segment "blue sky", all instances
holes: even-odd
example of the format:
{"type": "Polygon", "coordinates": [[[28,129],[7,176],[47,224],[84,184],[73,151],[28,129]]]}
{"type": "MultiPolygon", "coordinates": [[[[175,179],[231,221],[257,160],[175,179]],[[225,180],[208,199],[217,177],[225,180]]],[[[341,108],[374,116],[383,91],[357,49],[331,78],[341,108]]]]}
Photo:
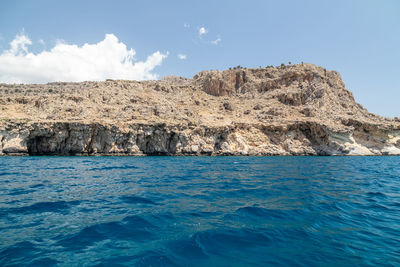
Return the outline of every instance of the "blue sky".
{"type": "Polygon", "coordinates": [[[223,70],[236,65],[251,67],[278,65],[291,61],[292,63],[309,62],[340,72],[347,88],[353,92],[357,101],[364,105],[369,111],[391,117],[400,115],[400,0],[305,1],[297,0],[269,1],[117,1],[34,1],[2,0],[0,4],[0,54],[10,50],[10,42],[15,40],[17,34],[27,36],[32,44],[27,46],[30,53],[36,54],[49,50],[61,43],[71,45],[63,48],[72,49],[72,45],[97,44],[105,39],[105,34],[111,34],[119,40],[108,38],[109,42],[101,46],[118,48],[118,56],[129,56],[129,49],[135,50],[133,62],[141,62],[130,69],[144,72],[134,78],[149,78],[160,77],[171,74],[190,77],[202,70],[217,69],[223,70]],[[177,54],[186,55],[186,59],[179,59],[177,54]],[[151,67],[145,70],[140,67],[146,64],[151,67]],[[126,51],[120,47],[121,42],[126,45],[126,51]],[[202,27],[204,34],[199,34],[202,27]]]}

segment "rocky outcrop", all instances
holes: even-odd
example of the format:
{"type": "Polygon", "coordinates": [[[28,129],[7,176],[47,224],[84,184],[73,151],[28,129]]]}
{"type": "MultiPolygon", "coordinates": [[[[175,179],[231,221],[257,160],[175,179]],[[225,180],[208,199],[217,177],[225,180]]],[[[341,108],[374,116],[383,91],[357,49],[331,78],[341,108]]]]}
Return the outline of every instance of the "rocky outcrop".
{"type": "Polygon", "coordinates": [[[338,73],[309,64],[275,68],[255,69],[238,69],[223,71],[204,71],[191,78],[169,77],[159,81],[116,81],[73,83],[52,83],[44,85],[0,85],[0,155],[400,155],[400,122],[369,113],[360,105],[355,102],[352,94],[345,87],[338,73]]]}
{"type": "Polygon", "coordinates": [[[117,126],[94,123],[90,124],[66,122],[17,123],[9,122],[0,132],[0,150],[3,155],[396,155],[400,154],[400,131],[377,129],[367,135],[366,128],[362,128],[351,131],[338,132],[322,124],[315,122],[294,122],[285,125],[237,124],[211,127],[207,126],[167,125],[162,123],[156,124],[133,124],[117,126]]]}

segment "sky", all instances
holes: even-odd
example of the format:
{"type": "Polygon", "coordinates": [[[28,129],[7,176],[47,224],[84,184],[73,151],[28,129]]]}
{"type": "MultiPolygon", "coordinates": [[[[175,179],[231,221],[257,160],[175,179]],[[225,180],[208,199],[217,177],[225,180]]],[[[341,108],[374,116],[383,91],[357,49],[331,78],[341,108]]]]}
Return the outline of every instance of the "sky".
{"type": "Polygon", "coordinates": [[[80,1],[72,0],[64,1],[38,0],[34,1],[10,0],[0,0],[0,82],[15,83],[44,83],[54,81],[71,81],[117,79],[158,79],[169,74],[190,77],[203,70],[223,70],[235,66],[254,67],[304,62],[316,64],[340,72],[347,88],[354,93],[355,99],[371,112],[390,117],[400,116],[400,0],[334,0],[330,1],[310,0],[291,0],[201,1],[112,1],[92,0],[80,1]]]}

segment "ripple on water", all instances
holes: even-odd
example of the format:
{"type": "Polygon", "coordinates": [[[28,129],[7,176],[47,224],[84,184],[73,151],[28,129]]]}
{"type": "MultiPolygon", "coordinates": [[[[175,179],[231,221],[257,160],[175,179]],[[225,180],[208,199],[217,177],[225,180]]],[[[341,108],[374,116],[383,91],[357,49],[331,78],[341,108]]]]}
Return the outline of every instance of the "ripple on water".
{"type": "Polygon", "coordinates": [[[382,192],[372,191],[371,191],[366,193],[367,197],[374,198],[385,198],[386,196],[387,195],[382,192]]]}
{"type": "Polygon", "coordinates": [[[34,190],[29,190],[21,188],[17,188],[15,189],[11,189],[9,193],[7,194],[11,196],[24,195],[34,192],[36,191],[34,190]]]}
{"type": "Polygon", "coordinates": [[[23,265],[36,266],[48,266],[56,264],[57,262],[56,260],[49,257],[43,257],[47,250],[37,246],[31,242],[27,241],[23,241],[15,244],[4,249],[0,253],[0,266],[19,266],[23,265]]]}
{"type": "MultiPolygon", "coordinates": [[[[179,260],[179,262],[197,261],[202,262],[219,262],[225,266],[227,261],[231,264],[241,266],[255,265],[258,263],[260,267],[262,262],[266,263],[262,253],[267,253],[267,251],[276,246],[278,239],[272,238],[263,232],[255,229],[243,228],[220,228],[197,232],[187,238],[182,238],[169,243],[167,247],[173,257],[179,260]]],[[[201,266],[205,264],[196,264],[196,265],[201,266]]],[[[269,262],[273,262],[272,257],[269,262]]]]}
{"type": "Polygon", "coordinates": [[[139,168],[135,166],[103,166],[99,167],[91,168],[90,171],[99,171],[116,170],[131,170],[139,168]]]}
{"type": "Polygon", "coordinates": [[[46,212],[63,213],[67,213],[69,209],[73,206],[78,205],[82,202],[78,201],[52,201],[50,202],[41,202],[35,203],[31,205],[19,207],[5,208],[1,209],[0,213],[3,214],[25,214],[42,213],[46,212]]]}
{"type": "Polygon", "coordinates": [[[147,198],[145,198],[133,195],[128,195],[126,196],[122,196],[121,199],[123,201],[130,204],[143,204],[158,205],[155,202],[147,198]]]}
{"type": "Polygon", "coordinates": [[[97,242],[105,240],[124,240],[136,242],[142,242],[150,240],[154,238],[153,231],[158,228],[139,216],[129,216],[120,221],[116,221],[104,223],[99,223],[85,228],[74,234],[57,237],[57,245],[62,246],[69,250],[80,250],[92,245],[97,242]]]}
{"type": "Polygon", "coordinates": [[[45,185],[41,183],[37,184],[36,184],[29,186],[29,188],[36,189],[37,188],[41,188],[45,187],[45,185]]]}
{"type": "Polygon", "coordinates": [[[142,253],[138,255],[137,260],[134,265],[138,267],[157,266],[163,266],[167,267],[178,266],[177,263],[172,260],[168,255],[158,252],[150,250],[142,253]]]}
{"type": "Polygon", "coordinates": [[[400,261],[400,184],[399,157],[158,157],[0,157],[0,266],[225,266],[397,266],[400,261]]]}

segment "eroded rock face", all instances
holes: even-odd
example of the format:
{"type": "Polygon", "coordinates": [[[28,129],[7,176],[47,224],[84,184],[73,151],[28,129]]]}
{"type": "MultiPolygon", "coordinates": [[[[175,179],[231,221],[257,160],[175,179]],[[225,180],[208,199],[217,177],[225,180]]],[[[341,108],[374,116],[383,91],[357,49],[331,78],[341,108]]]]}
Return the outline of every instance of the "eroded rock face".
{"type": "Polygon", "coordinates": [[[111,125],[75,123],[52,123],[46,122],[38,123],[15,124],[11,122],[6,127],[13,127],[12,131],[0,131],[0,137],[1,143],[0,147],[3,155],[163,155],[396,155],[400,154],[400,131],[378,130],[372,134],[366,135],[365,128],[346,132],[338,132],[322,124],[314,122],[295,122],[284,125],[270,125],[232,124],[228,126],[214,127],[200,126],[190,127],[186,125],[144,124],[131,124],[118,127],[111,125]]]}
{"type": "Polygon", "coordinates": [[[214,71],[201,72],[192,79],[171,76],[159,81],[116,81],[72,83],[52,83],[44,85],[14,85],[0,84],[0,155],[400,155],[400,121],[381,117],[367,112],[363,107],[355,102],[352,93],[347,90],[338,73],[309,64],[275,68],[226,70],[222,72],[214,71]]]}

